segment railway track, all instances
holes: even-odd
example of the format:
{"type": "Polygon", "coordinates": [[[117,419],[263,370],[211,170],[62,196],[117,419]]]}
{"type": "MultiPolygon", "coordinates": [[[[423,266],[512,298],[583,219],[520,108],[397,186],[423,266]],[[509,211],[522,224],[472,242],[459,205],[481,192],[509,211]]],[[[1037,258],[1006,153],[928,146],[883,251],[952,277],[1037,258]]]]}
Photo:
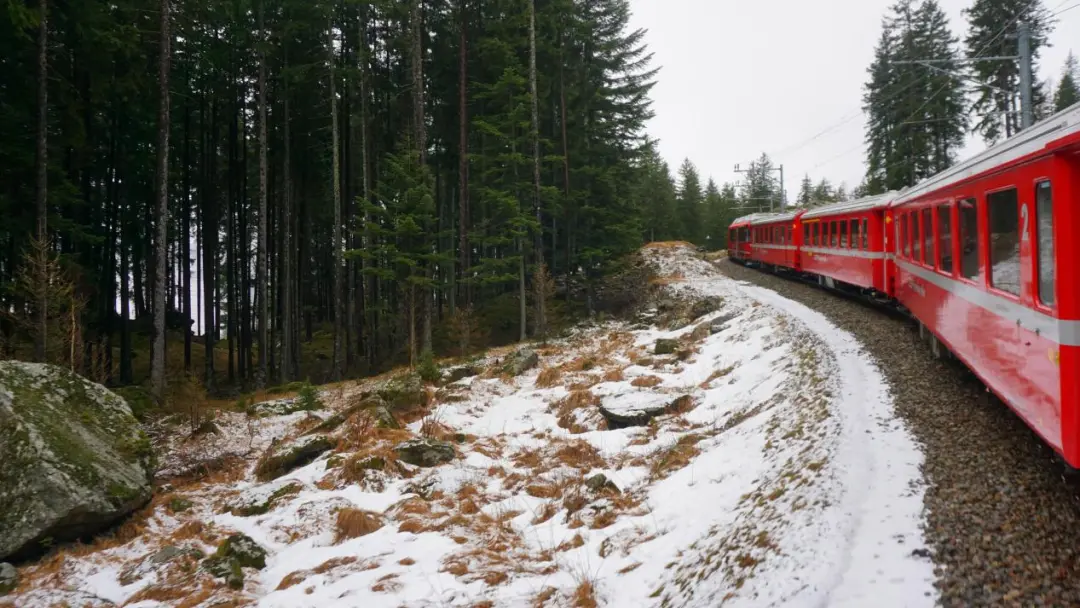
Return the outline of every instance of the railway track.
{"type": "Polygon", "coordinates": [[[1020,605],[1025,606],[1080,606],[1080,485],[1056,456],[1022,420],[984,388],[975,376],[956,362],[935,360],[908,316],[877,303],[868,307],[866,299],[820,288],[816,282],[797,277],[786,278],[724,260],[716,265],[731,278],[765,287],[820,311],[838,326],[854,334],[877,360],[893,390],[897,411],[926,451],[924,470],[928,485],[925,502],[926,532],[944,606],[1020,605]]]}

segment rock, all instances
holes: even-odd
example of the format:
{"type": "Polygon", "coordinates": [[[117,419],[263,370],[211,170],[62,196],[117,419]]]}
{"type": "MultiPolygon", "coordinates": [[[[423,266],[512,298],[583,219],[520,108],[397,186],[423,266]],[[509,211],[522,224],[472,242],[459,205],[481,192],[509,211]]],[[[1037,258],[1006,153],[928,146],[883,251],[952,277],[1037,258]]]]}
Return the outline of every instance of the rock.
{"type": "Polygon", "coordinates": [[[255,473],[257,478],[261,481],[266,481],[278,478],[296,469],[312,462],[319,456],[334,447],[333,441],[327,435],[306,436],[297,440],[280,445],[272,446],[268,455],[264,456],[256,466],[255,473]]]}
{"type": "Polygon", "coordinates": [[[291,482],[276,488],[256,487],[241,495],[237,502],[228,508],[229,512],[237,516],[253,516],[267,513],[283,498],[299,493],[303,487],[301,483],[291,482]]]}
{"type": "Polygon", "coordinates": [[[674,353],[677,349],[679,345],[678,341],[674,339],[659,339],[654,343],[653,355],[665,355],[674,353]]]}
{"type": "Polygon", "coordinates": [[[7,594],[15,590],[18,585],[18,573],[14,566],[9,563],[0,563],[0,596],[7,594]]]}
{"type": "Polygon", "coordinates": [[[340,455],[332,455],[326,462],[326,471],[334,468],[340,467],[345,461],[344,457],[340,455]]]}
{"type": "Polygon", "coordinates": [[[728,323],[735,318],[735,315],[729,314],[725,314],[713,319],[710,323],[710,333],[715,334],[723,331],[728,323]]]}
{"type": "Polygon", "coordinates": [[[453,445],[447,442],[430,439],[414,439],[396,445],[394,449],[399,459],[406,463],[422,467],[431,467],[454,460],[456,454],[453,445]]]}
{"type": "Polygon", "coordinates": [[[150,556],[149,561],[153,564],[158,565],[166,563],[177,557],[186,553],[186,551],[174,546],[166,546],[150,556]]]}
{"type": "Polygon", "coordinates": [[[105,529],[150,500],[153,465],[150,443],[123,398],[59,366],[11,361],[0,362],[0,532],[0,559],[31,557],[43,551],[47,544],[81,538],[105,529]]]}
{"type": "Polygon", "coordinates": [[[453,368],[447,371],[446,383],[454,383],[466,378],[473,377],[481,373],[478,369],[470,365],[465,365],[465,366],[453,368]]]}
{"type": "Polygon", "coordinates": [[[276,416],[284,416],[309,409],[295,397],[293,398],[284,398],[253,404],[248,407],[248,411],[250,415],[261,418],[276,416]]]}
{"type": "Polygon", "coordinates": [[[220,544],[215,554],[204,560],[202,566],[207,572],[216,577],[225,579],[230,588],[239,589],[243,588],[244,578],[242,568],[249,567],[262,570],[265,566],[266,551],[249,537],[243,534],[233,534],[220,544]]]}
{"type": "Polygon", "coordinates": [[[621,493],[618,487],[603,474],[597,474],[585,480],[585,484],[586,488],[593,492],[610,491],[617,493],[621,493]]]}
{"type": "Polygon", "coordinates": [[[691,320],[695,320],[701,317],[716,311],[723,305],[723,298],[716,296],[711,296],[695,301],[692,305],[689,311],[691,320]]]}
{"type": "Polygon", "coordinates": [[[377,393],[392,410],[406,409],[421,406],[426,403],[426,395],[421,378],[417,374],[409,372],[398,376],[392,379],[377,393]]]}
{"type": "Polygon", "coordinates": [[[503,371],[513,376],[517,376],[536,367],[539,363],[539,355],[531,348],[525,347],[518,350],[509,356],[503,365],[503,371]]]}
{"type": "Polygon", "coordinates": [[[692,409],[694,403],[692,397],[686,395],[669,402],[664,401],[662,395],[656,395],[648,400],[642,400],[639,393],[632,393],[606,400],[599,408],[601,414],[607,420],[609,429],[617,429],[632,426],[645,426],[655,417],[667,414],[683,413],[692,409]]]}
{"type": "Polygon", "coordinates": [[[210,434],[220,435],[221,431],[218,425],[211,419],[206,419],[192,432],[192,436],[196,436],[210,434]]]}
{"type": "Polygon", "coordinates": [[[370,410],[375,419],[377,428],[394,429],[399,429],[402,427],[391,411],[386,406],[380,406],[370,410]]]}

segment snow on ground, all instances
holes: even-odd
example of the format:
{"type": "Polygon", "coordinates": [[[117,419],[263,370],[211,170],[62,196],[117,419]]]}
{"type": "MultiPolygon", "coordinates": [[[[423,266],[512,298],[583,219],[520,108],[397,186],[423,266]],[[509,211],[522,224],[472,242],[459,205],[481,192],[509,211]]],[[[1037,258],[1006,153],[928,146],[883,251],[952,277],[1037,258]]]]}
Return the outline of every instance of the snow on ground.
{"type": "MultiPolygon", "coordinates": [[[[540,348],[541,366],[515,379],[484,372],[437,390],[430,408],[401,431],[377,430],[354,420],[346,424],[336,451],[271,482],[258,483],[251,462],[272,440],[317,424],[306,412],[253,420],[242,415],[219,416],[221,431],[200,443],[199,457],[228,455],[249,460],[195,481],[180,480],[112,541],[58,553],[20,572],[26,582],[9,601],[32,608],[66,601],[73,605],[179,606],[254,605],[263,607],[430,606],[930,606],[936,602],[932,565],[923,555],[921,453],[892,411],[890,392],[879,370],[853,338],[815,312],[771,292],[725,278],[685,246],[647,247],[645,253],[675,297],[720,297],[720,308],[679,329],[612,323],[580,330],[565,340],[540,348]],[[235,592],[199,570],[195,557],[158,564],[151,557],[165,545],[211,553],[219,539],[242,531],[269,551],[265,570],[246,570],[245,588],[235,592]],[[355,464],[372,455],[392,459],[391,445],[413,434],[452,439],[458,456],[449,464],[425,469],[390,461],[382,471],[358,470],[355,464]],[[608,429],[598,405],[621,414],[668,408],[648,425],[608,429]],[[232,507],[263,502],[277,496],[263,515],[238,515],[232,507]],[[679,340],[675,354],[652,355],[657,339],[679,340]],[[602,473],[610,483],[586,487],[585,480],[602,473]],[[191,509],[172,513],[177,497],[191,502],[191,509]],[[350,512],[373,525],[344,524],[350,512]]],[[[187,443],[173,442],[166,458],[171,471],[190,471],[192,456],[179,457],[187,443]]],[[[494,370],[498,353],[479,363],[494,370]]]]}

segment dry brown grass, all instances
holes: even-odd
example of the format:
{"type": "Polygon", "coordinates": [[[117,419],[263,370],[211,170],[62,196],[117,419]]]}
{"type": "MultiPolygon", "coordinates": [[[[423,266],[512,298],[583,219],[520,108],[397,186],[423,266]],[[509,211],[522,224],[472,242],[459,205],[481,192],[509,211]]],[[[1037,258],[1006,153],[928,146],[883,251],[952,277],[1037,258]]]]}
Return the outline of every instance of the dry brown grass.
{"type": "Polygon", "coordinates": [[[335,544],[349,539],[356,538],[370,534],[383,527],[383,522],[380,516],[372,512],[351,508],[344,508],[338,511],[335,527],[335,544]]]}
{"type": "Polygon", "coordinates": [[[532,521],[532,525],[538,525],[550,520],[558,512],[558,508],[554,502],[546,502],[540,510],[534,517],[532,521]]]}
{"type": "Polygon", "coordinates": [[[566,441],[555,453],[554,456],[560,463],[573,468],[588,470],[594,468],[601,468],[605,466],[605,462],[597,449],[587,442],[579,440],[566,441]]]}
{"type": "Polygon", "coordinates": [[[626,574],[636,569],[642,565],[642,562],[636,562],[625,567],[618,570],[617,573],[620,574],[626,574]]]}
{"type": "Polygon", "coordinates": [[[560,544],[555,550],[559,552],[563,552],[584,546],[584,540],[581,534],[577,533],[570,539],[560,544]]]}
{"type": "Polygon", "coordinates": [[[623,369],[616,367],[607,370],[603,376],[603,382],[618,382],[624,380],[623,369]]]}
{"type": "Polygon", "coordinates": [[[540,483],[526,486],[525,491],[529,496],[540,498],[554,498],[558,496],[559,492],[558,486],[550,484],[538,484],[540,483]]]}
{"type": "Polygon", "coordinates": [[[635,387],[646,388],[652,388],[660,385],[663,381],[663,379],[654,375],[649,375],[647,376],[640,376],[631,381],[631,385],[635,387]]]}
{"type": "Polygon", "coordinates": [[[572,601],[571,606],[574,608],[597,608],[599,605],[596,599],[595,590],[592,582],[586,579],[581,581],[574,593],[571,599],[572,601]]]}
{"type": "Polygon", "coordinates": [[[684,241],[660,241],[656,242],[651,242],[643,246],[644,249],[661,249],[688,248],[693,249],[693,245],[691,243],[684,241]]]}
{"type": "Polygon", "coordinates": [[[409,566],[413,565],[417,562],[414,559],[410,558],[404,558],[398,561],[398,565],[409,566]]]}
{"type": "Polygon", "coordinates": [[[576,357],[568,362],[562,364],[559,368],[562,372],[568,373],[589,371],[595,368],[599,365],[598,357],[592,353],[587,353],[576,357]]]}
{"type": "Polygon", "coordinates": [[[469,573],[468,566],[463,562],[459,561],[455,561],[445,565],[442,570],[454,576],[459,577],[463,576],[469,573]]]}
{"type": "Polygon", "coordinates": [[[382,592],[391,593],[399,591],[403,586],[401,582],[397,580],[398,576],[397,574],[389,574],[379,579],[370,589],[374,592],[382,592]]]}
{"type": "Polygon", "coordinates": [[[577,410],[588,407],[598,407],[601,403],[601,399],[586,388],[585,390],[574,390],[566,397],[556,402],[552,405],[555,415],[558,419],[559,426],[569,430],[573,433],[583,432],[584,429],[575,430],[576,425],[573,413],[577,410]]]}
{"type": "Polygon", "coordinates": [[[659,449],[650,457],[650,477],[654,480],[664,479],[672,473],[688,465],[701,451],[696,445],[705,438],[695,434],[682,436],[674,445],[659,449]]]}
{"type": "Polygon", "coordinates": [[[400,524],[398,528],[398,532],[417,534],[419,534],[424,531],[425,527],[423,522],[418,519],[407,519],[400,524]]]}
{"type": "Polygon", "coordinates": [[[693,410],[698,405],[692,395],[684,395],[672,401],[667,409],[668,413],[679,415],[687,413],[693,410]]]}
{"type": "Polygon", "coordinates": [[[536,381],[536,387],[541,388],[550,388],[559,384],[562,379],[562,371],[557,367],[545,367],[539,374],[536,381]]]}

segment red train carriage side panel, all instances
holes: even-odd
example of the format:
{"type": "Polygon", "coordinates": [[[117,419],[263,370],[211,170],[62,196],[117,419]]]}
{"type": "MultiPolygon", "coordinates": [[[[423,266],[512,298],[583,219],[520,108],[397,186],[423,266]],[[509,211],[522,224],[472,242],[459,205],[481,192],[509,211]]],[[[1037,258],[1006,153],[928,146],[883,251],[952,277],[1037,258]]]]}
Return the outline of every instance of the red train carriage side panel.
{"type": "Polygon", "coordinates": [[[884,292],[886,288],[884,221],[884,213],[894,193],[877,196],[815,208],[803,214],[800,219],[802,230],[802,245],[800,249],[802,269],[806,272],[859,287],[884,292]]]}
{"type": "Polygon", "coordinates": [[[1073,467],[1080,466],[1080,319],[1080,295],[1075,288],[1080,250],[1076,237],[1080,219],[1076,206],[1080,171],[1075,134],[1080,128],[1080,108],[1057,115],[904,193],[892,208],[896,298],[1073,467]]]}
{"type": "Polygon", "coordinates": [[[752,256],[754,261],[771,266],[799,270],[799,248],[797,219],[802,211],[759,215],[750,221],[754,235],[755,246],[752,256]]]}

